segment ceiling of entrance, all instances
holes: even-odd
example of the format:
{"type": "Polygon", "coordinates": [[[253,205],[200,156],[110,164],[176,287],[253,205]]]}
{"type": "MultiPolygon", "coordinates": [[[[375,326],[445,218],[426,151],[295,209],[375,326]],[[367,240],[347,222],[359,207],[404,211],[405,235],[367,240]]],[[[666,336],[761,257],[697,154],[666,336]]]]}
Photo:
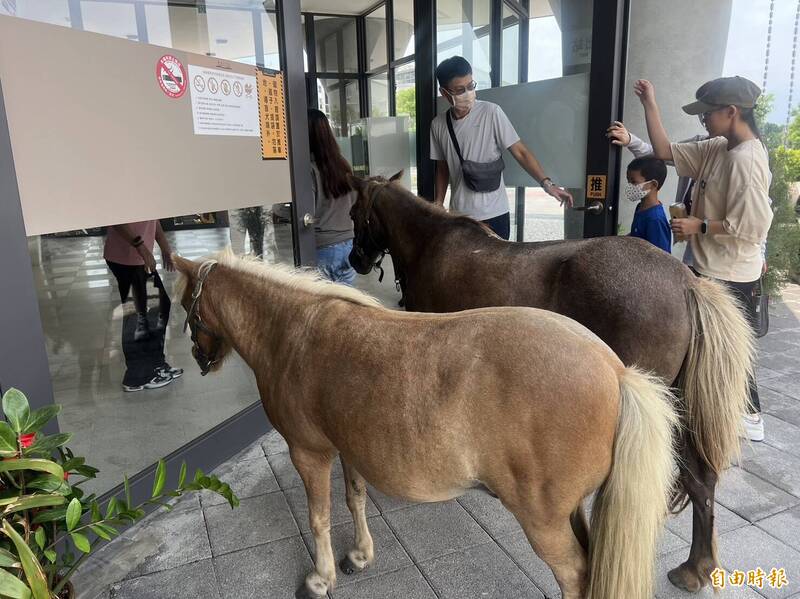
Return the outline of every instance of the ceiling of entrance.
{"type": "Polygon", "coordinates": [[[315,12],[337,14],[361,14],[366,10],[376,4],[376,0],[301,0],[301,10],[304,12],[315,12]]]}

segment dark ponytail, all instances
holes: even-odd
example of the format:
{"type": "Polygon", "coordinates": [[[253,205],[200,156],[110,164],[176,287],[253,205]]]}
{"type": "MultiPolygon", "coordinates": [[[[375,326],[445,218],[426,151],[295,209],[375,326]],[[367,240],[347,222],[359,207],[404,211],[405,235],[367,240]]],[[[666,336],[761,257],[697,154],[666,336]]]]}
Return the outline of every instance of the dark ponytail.
{"type": "Polygon", "coordinates": [[[762,139],[762,135],[755,118],[755,110],[751,108],[747,109],[742,108],[740,111],[742,120],[746,123],[751,130],[754,135],[760,140],[762,139]]]}

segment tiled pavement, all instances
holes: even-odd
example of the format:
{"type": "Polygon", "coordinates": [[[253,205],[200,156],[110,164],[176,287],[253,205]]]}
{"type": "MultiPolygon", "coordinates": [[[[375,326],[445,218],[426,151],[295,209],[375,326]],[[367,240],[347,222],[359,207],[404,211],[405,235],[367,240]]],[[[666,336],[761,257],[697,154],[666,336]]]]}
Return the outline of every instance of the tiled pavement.
{"type": "MultiPolygon", "coordinates": [[[[215,598],[221,599],[290,598],[312,565],[304,491],[279,435],[272,431],[237,458],[219,468],[218,474],[231,482],[243,502],[235,512],[211,495],[188,498],[170,513],[157,513],[99,552],[75,580],[84,599],[215,598]]],[[[535,556],[516,522],[493,498],[476,490],[447,503],[413,505],[389,499],[370,488],[367,512],[376,550],[376,563],[365,572],[351,577],[340,575],[333,599],[393,599],[554,598],[561,596],[549,569],[535,556]]],[[[726,589],[718,595],[724,598],[800,598],[800,287],[792,286],[772,309],[772,332],[760,342],[759,380],[767,428],[767,442],[745,447],[742,462],[725,473],[718,491],[717,520],[720,559],[726,569],[785,568],[790,585],[781,589],[726,589]]],[[[668,584],[666,572],[686,558],[691,535],[691,519],[688,511],[669,521],[659,549],[657,598],[689,597],[668,584]]],[[[354,530],[345,503],[340,470],[334,472],[333,545],[338,558],[344,556],[354,530]]],[[[707,589],[699,597],[714,595],[707,589]]]]}

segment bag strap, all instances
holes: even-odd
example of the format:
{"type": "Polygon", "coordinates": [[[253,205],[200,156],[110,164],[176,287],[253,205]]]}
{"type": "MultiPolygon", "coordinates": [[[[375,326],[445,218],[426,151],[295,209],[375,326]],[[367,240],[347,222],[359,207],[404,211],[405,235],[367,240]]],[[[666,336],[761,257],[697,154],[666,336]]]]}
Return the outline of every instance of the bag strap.
{"type": "Polygon", "coordinates": [[[461,151],[460,147],[455,134],[451,116],[451,112],[449,108],[446,114],[446,118],[449,134],[459,159],[460,163],[463,165],[464,160],[461,151]]]}

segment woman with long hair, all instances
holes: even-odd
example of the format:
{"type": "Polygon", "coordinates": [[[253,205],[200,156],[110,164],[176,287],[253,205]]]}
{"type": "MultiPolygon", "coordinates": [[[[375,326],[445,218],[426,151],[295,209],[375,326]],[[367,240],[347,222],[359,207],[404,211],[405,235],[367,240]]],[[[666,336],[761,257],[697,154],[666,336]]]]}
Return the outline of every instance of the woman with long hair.
{"type": "Polygon", "coordinates": [[[324,276],[332,281],[352,285],[356,274],[349,262],[349,254],[352,249],[354,234],[353,223],[350,216],[350,210],[356,199],[356,194],[350,182],[352,169],[340,151],[327,117],[323,112],[311,108],[308,113],[312,174],[312,187],[315,198],[317,261],[319,269],[324,276]]]}
{"type": "MultiPolygon", "coordinates": [[[[742,77],[724,77],[707,82],[696,91],[696,101],[683,107],[685,113],[698,116],[710,135],[708,140],[671,144],[662,124],[653,84],[643,79],[636,82],[635,91],[644,107],[648,131],[655,156],[663,160],[673,161],[679,176],[691,177],[695,182],[692,192],[691,214],[686,218],[672,219],[672,232],[688,238],[693,257],[693,269],[697,275],[718,279],[737,297],[751,325],[756,323],[754,293],[762,273],[761,245],[766,238],[773,216],[768,195],[770,178],[767,150],[761,142],[754,112],[761,91],[756,84],[742,77]]],[[[751,413],[744,416],[744,428],[752,441],[764,440],[764,427],[755,379],[750,382],[751,413]]]]}

